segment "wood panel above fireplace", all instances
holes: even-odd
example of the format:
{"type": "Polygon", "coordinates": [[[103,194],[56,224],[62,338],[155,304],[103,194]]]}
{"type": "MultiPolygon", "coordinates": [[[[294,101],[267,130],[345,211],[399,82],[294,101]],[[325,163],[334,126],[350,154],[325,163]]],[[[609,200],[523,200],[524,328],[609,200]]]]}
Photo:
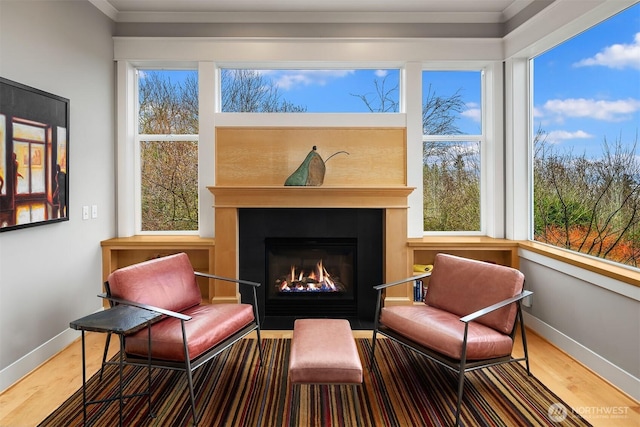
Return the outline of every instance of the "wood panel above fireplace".
{"type": "Polygon", "coordinates": [[[215,141],[216,160],[215,177],[217,186],[249,186],[258,185],[275,186],[284,185],[286,179],[303,161],[313,146],[317,146],[317,153],[326,161],[326,172],[323,185],[352,187],[357,186],[389,186],[407,185],[407,175],[406,129],[402,127],[395,128],[313,127],[217,127],[215,141]],[[331,154],[344,150],[350,155],[338,155],[330,159],[331,154]]]}

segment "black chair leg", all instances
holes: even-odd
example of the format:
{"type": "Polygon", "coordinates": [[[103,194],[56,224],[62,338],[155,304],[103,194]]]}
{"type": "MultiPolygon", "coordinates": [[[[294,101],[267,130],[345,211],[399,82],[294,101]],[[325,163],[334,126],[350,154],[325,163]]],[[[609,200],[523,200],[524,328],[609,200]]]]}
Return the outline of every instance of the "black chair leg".
{"type": "Polygon", "coordinates": [[[377,330],[374,329],[372,339],[372,346],[370,360],[370,370],[372,370],[374,365],[375,351],[376,342],[377,334],[377,330]]]}
{"type": "Polygon", "coordinates": [[[526,332],[524,322],[520,301],[518,301],[518,311],[520,323],[521,335],[523,350],[526,366],[528,376],[531,376],[530,369],[527,342],[526,336],[526,332]]]}
{"type": "Polygon", "coordinates": [[[110,332],[106,334],[106,340],[103,354],[102,361],[99,378],[102,380],[105,365],[108,352],[108,351],[110,344],[111,333],[110,332]]]}
{"type": "Polygon", "coordinates": [[[460,363],[458,367],[459,371],[458,388],[458,392],[456,409],[456,413],[455,426],[459,426],[460,424],[461,408],[463,395],[464,383],[464,377],[466,369],[466,348],[468,328],[468,323],[465,327],[465,331],[463,345],[462,353],[460,363]]]}
{"type": "MultiPolygon", "coordinates": [[[[190,365],[186,371],[187,377],[189,390],[190,394],[190,398],[192,410],[193,418],[193,425],[196,426],[198,425],[198,419],[196,411],[195,396],[193,382],[192,373],[190,369],[190,365]]],[[[188,361],[187,364],[188,366],[188,361]]]]}
{"type": "Polygon", "coordinates": [[[263,364],[263,353],[261,341],[260,329],[259,328],[256,330],[257,334],[257,342],[259,354],[260,366],[264,365],[263,364]]]}
{"type": "Polygon", "coordinates": [[[459,426],[460,424],[460,417],[462,398],[463,394],[464,382],[464,369],[461,369],[459,373],[458,393],[457,400],[456,409],[455,426],[459,426]]]}

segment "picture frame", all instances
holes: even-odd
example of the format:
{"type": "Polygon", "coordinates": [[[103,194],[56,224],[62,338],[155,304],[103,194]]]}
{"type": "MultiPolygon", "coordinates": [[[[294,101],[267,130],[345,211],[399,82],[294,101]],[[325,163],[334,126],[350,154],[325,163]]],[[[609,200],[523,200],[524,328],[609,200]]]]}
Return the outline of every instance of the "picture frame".
{"type": "Polygon", "coordinates": [[[69,130],[70,100],[5,78],[0,77],[0,232],[69,220],[69,130]]]}

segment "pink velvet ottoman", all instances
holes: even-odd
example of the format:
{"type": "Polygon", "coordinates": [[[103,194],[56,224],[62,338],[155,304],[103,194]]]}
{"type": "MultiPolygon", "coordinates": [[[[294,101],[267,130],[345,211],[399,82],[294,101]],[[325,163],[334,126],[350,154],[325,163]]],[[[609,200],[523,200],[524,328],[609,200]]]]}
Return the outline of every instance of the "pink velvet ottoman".
{"type": "Polygon", "coordinates": [[[363,371],[359,355],[349,322],[343,319],[299,319],[295,321],[291,346],[288,372],[291,383],[296,384],[361,384],[363,380],[363,371]]]}

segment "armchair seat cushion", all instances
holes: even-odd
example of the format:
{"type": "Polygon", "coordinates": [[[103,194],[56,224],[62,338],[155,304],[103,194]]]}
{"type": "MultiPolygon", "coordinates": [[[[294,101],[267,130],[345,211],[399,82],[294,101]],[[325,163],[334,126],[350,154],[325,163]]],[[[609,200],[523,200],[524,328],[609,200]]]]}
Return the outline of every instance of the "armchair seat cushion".
{"type": "MultiPolygon", "coordinates": [[[[224,340],[254,320],[253,307],[249,304],[209,304],[192,307],[182,311],[184,315],[192,316],[191,320],[185,322],[185,329],[187,337],[187,345],[190,359],[193,360],[206,351],[224,340]]],[[[166,318],[151,327],[152,355],[154,359],[177,361],[185,361],[180,320],[175,318],[166,318]]],[[[146,357],[148,349],[147,334],[146,329],[125,338],[125,353],[146,357]]]]}
{"type": "MultiPolygon", "coordinates": [[[[425,347],[455,359],[460,359],[461,355],[465,324],[459,320],[461,316],[427,305],[414,305],[412,306],[394,306],[382,308],[380,318],[382,324],[425,347]]],[[[480,323],[470,321],[467,342],[467,360],[477,360],[501,357],[510,355],[514,343],[510,337],[480,323]]]]}

